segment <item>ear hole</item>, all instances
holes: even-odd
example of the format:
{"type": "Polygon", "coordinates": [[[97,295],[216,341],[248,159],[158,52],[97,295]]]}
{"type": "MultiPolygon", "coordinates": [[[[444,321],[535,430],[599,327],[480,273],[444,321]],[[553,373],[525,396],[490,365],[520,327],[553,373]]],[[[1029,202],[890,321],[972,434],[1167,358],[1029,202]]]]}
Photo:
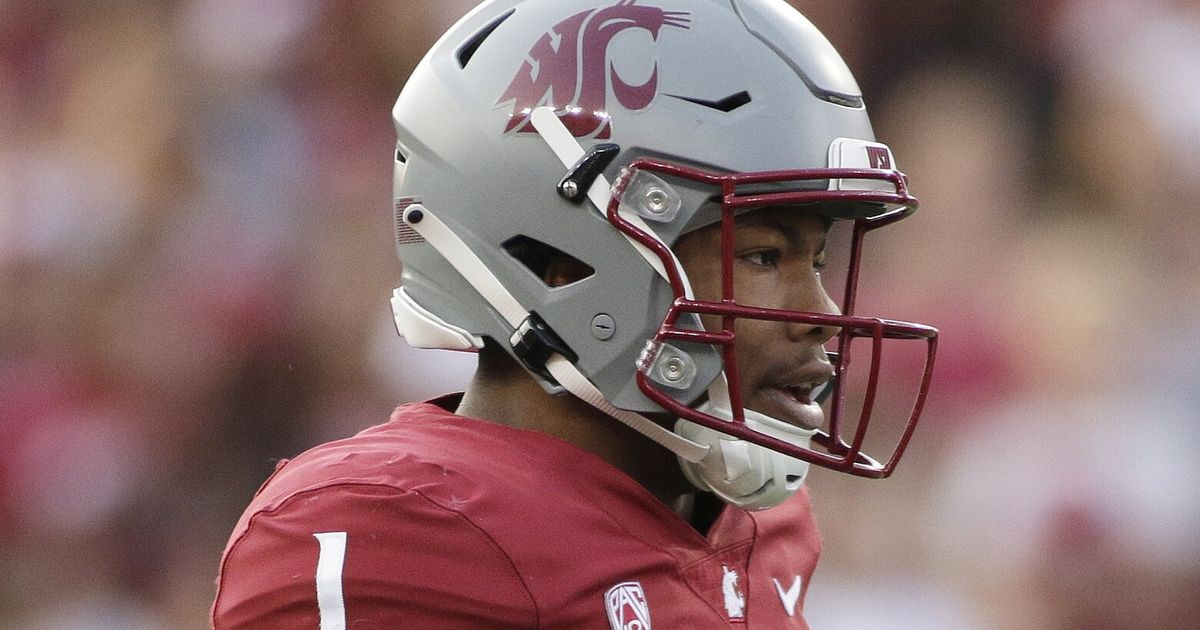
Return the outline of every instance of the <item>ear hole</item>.
{"type": "Polygon", "coordinates": [[[580,260],[550,245],[526,236],[519,235],[504,242],[502,246],[506,252],[521,263],[550,288],[565,286],[583,280],[595,274],[594,268],[580,260]]]}

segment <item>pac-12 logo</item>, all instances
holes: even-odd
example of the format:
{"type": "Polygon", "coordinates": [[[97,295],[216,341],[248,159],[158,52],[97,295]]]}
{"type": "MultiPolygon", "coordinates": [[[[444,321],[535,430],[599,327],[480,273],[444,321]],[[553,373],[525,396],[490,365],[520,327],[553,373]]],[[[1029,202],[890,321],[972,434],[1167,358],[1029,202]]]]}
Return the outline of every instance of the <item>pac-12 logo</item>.
{"type": "Polygon", "coordinates": [[[497,104],[512,103],[512,111],[505,132],[534,132],[529,116],[536,107],[547,105],[555,107],[567,128],[577,137],[609,138],[612,134],[607,105],[608,85],[622,106],[631,111],[646,109],[658,92],[658,66],[656,61],[650,78],[641,85],[630,85],[624,81],[615,67],[608,63],[608,46],[615,36],[630,29],[645,30],[657,43],[662,27],[690,29],[690,12],[668,11],[658,7],[639,5],[639,0],[619,0],[614,6],[581,12],[562,21],[538,40],[497,104]]]}
{"type": "Polygon", "coordinates": [[[612,630],[651,630],[650,614],[647,601],[642,586],[637,582],[625,582],[616,585],[609,589],[605,595],[605,600],[608,616],[612,630]]]}

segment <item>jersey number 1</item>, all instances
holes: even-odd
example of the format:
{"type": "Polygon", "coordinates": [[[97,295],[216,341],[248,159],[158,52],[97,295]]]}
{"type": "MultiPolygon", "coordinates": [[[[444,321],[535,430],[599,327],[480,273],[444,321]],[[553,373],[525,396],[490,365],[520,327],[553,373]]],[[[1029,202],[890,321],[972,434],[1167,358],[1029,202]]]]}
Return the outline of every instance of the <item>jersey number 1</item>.
{"type": "Polygon", "coordinates": [[[320,547],[316,571],[316,593],[320,619],[320,630],[346,630],[346,623],[343,594],[342,575],[346,548],[347,532],[342,532],[314,533],[320,547]]]}

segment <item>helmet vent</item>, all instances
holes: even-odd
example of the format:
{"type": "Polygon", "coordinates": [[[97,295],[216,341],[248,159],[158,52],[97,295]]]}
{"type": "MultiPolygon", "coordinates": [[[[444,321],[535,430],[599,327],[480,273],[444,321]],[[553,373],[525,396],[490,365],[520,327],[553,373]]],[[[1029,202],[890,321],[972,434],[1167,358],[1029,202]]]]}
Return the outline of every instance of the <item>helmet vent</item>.
{"type": "Polygon", "coordinates": [[[502,246],[505,251],[528,269],[550,288],[555,288],[572,284],[594,275],[594,268],[580,260],[550,245],[526,236],[518,235],[504,242],[502,246]]]}
{"type": "Polygon", "coordinates": [[[729,113],[739,108],[752,102],[752,96],[746,91],[742,91],[719,100],[714,101],[691,97],[675,95],[666,95],[668,96],[689,102],[698,105],[725,113],[729,113]]]}
{"type": "Polygon", "coordinates": [[[824,91],[814,93],[821,99],[831,103],[845,107],[858,109],[864,107],[864,102],[861,96],[844,95],[829,91],[824,91]]]}
{"type": "Polygon", "coordinates": [[[465,69],[468,64],[478,49],[482,44],[494,31],[498,27],[515,12],[515,9],[511,9],[485,26],[464,43],[457,51],[457,58],[460,68],[465,69]]]}

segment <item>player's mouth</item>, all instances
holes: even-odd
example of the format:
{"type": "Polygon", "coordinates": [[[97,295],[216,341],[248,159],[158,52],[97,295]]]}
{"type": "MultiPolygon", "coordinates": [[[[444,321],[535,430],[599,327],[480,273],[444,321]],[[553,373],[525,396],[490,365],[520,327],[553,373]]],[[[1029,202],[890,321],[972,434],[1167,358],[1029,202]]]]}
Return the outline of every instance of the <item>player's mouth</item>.
{"type": "Polygon", "coordinates": [[[759,391],[764,399],[761,411],[766,414],[788,423],[808,429],[817,429],[824,425],[824,414],[821,406],[813,401],[812,393],[819,384],[804,383],[799,385],[766,387],[759,391]]]}
{"type": "Polygon", "coordinates": [[[808,429],[820,429],[824,424],[825,416],[820,404],[815,399],[816,394],[832,375],[832,368],[826,362],[816,362],[803,371],[801,376],[768,383],[759,388],[759,404],[753,406],[759,411],[785,422],[808,429]]]}

